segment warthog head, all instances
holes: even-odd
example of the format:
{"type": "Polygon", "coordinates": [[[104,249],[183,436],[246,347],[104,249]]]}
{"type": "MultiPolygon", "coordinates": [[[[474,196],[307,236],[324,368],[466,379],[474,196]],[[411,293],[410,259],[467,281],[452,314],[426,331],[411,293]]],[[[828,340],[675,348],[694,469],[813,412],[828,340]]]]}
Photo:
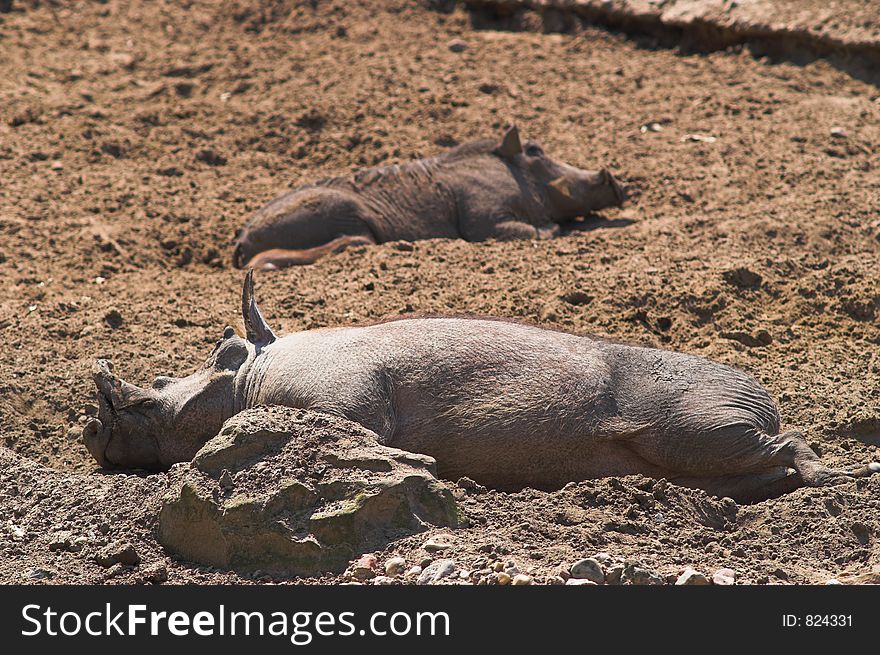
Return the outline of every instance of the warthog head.
{"type": "Polygon", "coordinates": [[[83,436],[85,447],[103,468],[141,468],[151,470],[162,470],[174,463],[189,460],[212,437],[218,432],[223,422],[235,413],[236,376],[255,351],[275,339],[254,302],[252,272],[245,277],[243,305],[247,339],[239,337],[232,327],[227,327],[203,366],[191,375],[183,378],[157,377],[149,388],[142,388],[124,381],[114,374],[111,362],[97,359],[91,371],[97,388],[99,414],[85,426],[83,436]]]}
{"type": "Polygon", "coordinates": [[[551,216],[557,222],[570,220],[608,207],[622,206],[626,198],[623,188],[616,178],[606,169],[595,171],[584,170],[553,159],[546,154],[540,144],[534,141],[521,142],[516,126],[511,126],[504,134],[494,153],[508,162],[511,168],[520,170],[540,188],[545,189],[551,216]]]}

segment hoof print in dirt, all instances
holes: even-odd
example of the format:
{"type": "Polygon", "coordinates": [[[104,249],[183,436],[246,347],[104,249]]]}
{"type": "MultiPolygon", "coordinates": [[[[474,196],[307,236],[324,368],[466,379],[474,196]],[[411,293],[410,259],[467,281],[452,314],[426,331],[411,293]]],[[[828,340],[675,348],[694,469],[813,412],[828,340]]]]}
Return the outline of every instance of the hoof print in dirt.
{"type": "Polygon", "coordinates": [[[177,557],[202,564],[247,573],[261,572],[281,576],[307,576],[329,571],[340,572],[359,553],[381,548],[390,541],[435,526],[456,526],[458,511],[450,490],[433,476],[434,459],[379,445],[375,434],[355,423],[320,413],[281,407],[260,407],[242,412],[226,422],[218,435],[206,444],[183,469],[165,500],[159,517],[158,540],[177,557]]]}

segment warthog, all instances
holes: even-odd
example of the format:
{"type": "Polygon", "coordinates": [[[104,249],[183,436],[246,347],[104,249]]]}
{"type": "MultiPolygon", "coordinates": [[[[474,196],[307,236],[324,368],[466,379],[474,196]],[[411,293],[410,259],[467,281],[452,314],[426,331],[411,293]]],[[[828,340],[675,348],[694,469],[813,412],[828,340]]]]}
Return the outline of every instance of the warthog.
{"type": "Polygon", "coordinates": [[[440,475],[453,480],[464,475],[498,489],[559,487],[570,481],[640,473],[740,499],[763,497],[800,486],[833,484],[880,470],[876,463],[851,471],[826,468],[798,431],[780,432],[780,417],[772,399],[751,376],[722,364],[686,354],[611,342],[502,320],[466,318],[407,318],[365,326],[310,330],[277,338],[254,303],[252,270],[246,276],[243,295],[244,339],[229,326],[203,366],[187,378],[157,378],[151,388],[140,388],[115,377],[108,363],[98,359],[93,372],[99,399],[99,417],[86,425],[84,444],[101,466],[161,469],[190,458],[232,415],[261,403],[306,408],[348,418],[372,430],[380,443],[435,457],[440,475]]]}
{"type": "Polygon", "coordinates": [[[311,263],[323,256],[356,245],[434,238],[461,238],[471,241],[550,238],[560,234],[560,224],[597,210],[624,203],[624,190],[609,170],[587,171],[551,159],[536,142],[521,143],[516,126],[507,130],[501,139],[486,139],[459,146],[441,155],[404,164],[366,170],[355,175],[324,180],[287,192],[261,208],[245,226],[236,241],[232,262],[238,267],[271,268],[311,263]]]}

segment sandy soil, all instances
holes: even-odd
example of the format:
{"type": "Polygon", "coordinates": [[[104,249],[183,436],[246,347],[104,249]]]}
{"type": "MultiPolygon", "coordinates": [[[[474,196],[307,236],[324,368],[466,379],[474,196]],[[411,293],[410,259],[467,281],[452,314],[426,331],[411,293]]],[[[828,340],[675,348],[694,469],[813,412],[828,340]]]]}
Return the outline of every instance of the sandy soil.
{"type": "MultiPolygon", "coordinates": [[[[312,265],[261,276],[258,290],[266,317],[283,332],[416,312],[467,312],[526,318],[551,326],[700,354],[751,371],[780,403],[785,426],[802,428],[829,463],[851,466],[875,458],[880,439],[880,329],[880,216],[880,106],[877,87],[818,58],[805,64],[757,58],[739,48],[697,55],[654,47],[656,41],[580,26],[566,34],[498,30],[458,8],[448,14],[415,2],[122,2],[16,3],[0,17],[0,257],[0,323],[7,353],[0,361],[0,429],[4,445],[0,494],[1,580],[18,583],[32,567],[53,569],[52,581],[96,581],[108,574],[89,558],[114,532],[135,541],[145,563],[110,579],[142,582],[147,564],[164,561],[172,581],[231,580],[232,576],[170,562],[151,538],[151,506],[164,476],[99,476],[78,438],[82,414],[94,411],[88,368],[96,356],[110,357],[132,382],[191,372],[202,360],[227,323],[236,325],[241,273],[229,266],[232,236],[252,211],[292,185],[370,165],[403,162],[494,131],[511,119],[556,157],[584,167],[609,166],[630,188],[632,203],[557,241],[504,244],[428,241],[404,252],[391,244],[347,252],[312,265]],[[71,529],[86,538],[82,550],[49,550],[46,541],[55,531],[71,529]],[[447,47],[454,38],[468,44],[462,53],[447,47]],[[108,520],[113,532],[92,531],[108,520]]],[[[750,581],[813,581],[869,570],[880,563],[875,480],[831,490],[807,490],[741,510],[729,526],[704,525],[692,517],[658,527],[646,509],[627,517],[637,480],[588,482],[558,493],[482,494],[461,501],[481,522],[457,536],[462,562],[491,541],[548,575],[561,561],[605,550],[618,557],[639,557],[667,575],[690,560],[708,567],[730,565],[750,581]],[[597,491],[607,502],[584,500],[597,491]]],[[[417,562],[422,537],[388,547],[417,562]]],[[[683,512],[685,493],[672,504],[683,512]]]]}

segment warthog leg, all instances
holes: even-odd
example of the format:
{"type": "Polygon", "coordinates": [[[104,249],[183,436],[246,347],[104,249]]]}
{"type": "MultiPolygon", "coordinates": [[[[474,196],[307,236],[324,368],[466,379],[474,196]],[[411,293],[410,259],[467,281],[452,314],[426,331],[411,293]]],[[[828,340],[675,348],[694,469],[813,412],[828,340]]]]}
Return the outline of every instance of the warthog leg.
{"type": "Polygon", "coordinates": [[[844,483],[854,478],[865,477],[880,471],[880,464],[873,463],[847,470],[839,469],[832,469],[824,465],[818,456],[809,446],[805,438],[801,432],[795,430],[782,433],[776,437],[781,446],[774,458],[777,463],[795,468],[806,486],[824,486],[844,483]]]}
{"type": "Polygon", "coordinates": [[[341,252],[347,248],[362,245],[372,245],[376,243],[374,239],[366,236],[341,236],[326,244],[312,248],[295,250],[291,249],[272,249],[257,253],[244,267],[265,270],[273,270],[295,265],[305,265],[310,264],[327,255],[341,252]]]}
{"type": "Polygon", "coordinates": [[[788,492],[800,486],[822,486],[839,484],[880,471],[880,464],[874,463],[848,470],[832,469],[826,466],[809,446],[801,431],[789,431],[772,437],[755,428],[734,426],[704,434],[678,434],[673,438],[659,439],[653,435],[638,435],[628,438],[625,443],[648,462],[672,471],[667,478],[681,485],[703,488],[716,495],[727,495],[736,499],[761,499],[788,492]]]}

